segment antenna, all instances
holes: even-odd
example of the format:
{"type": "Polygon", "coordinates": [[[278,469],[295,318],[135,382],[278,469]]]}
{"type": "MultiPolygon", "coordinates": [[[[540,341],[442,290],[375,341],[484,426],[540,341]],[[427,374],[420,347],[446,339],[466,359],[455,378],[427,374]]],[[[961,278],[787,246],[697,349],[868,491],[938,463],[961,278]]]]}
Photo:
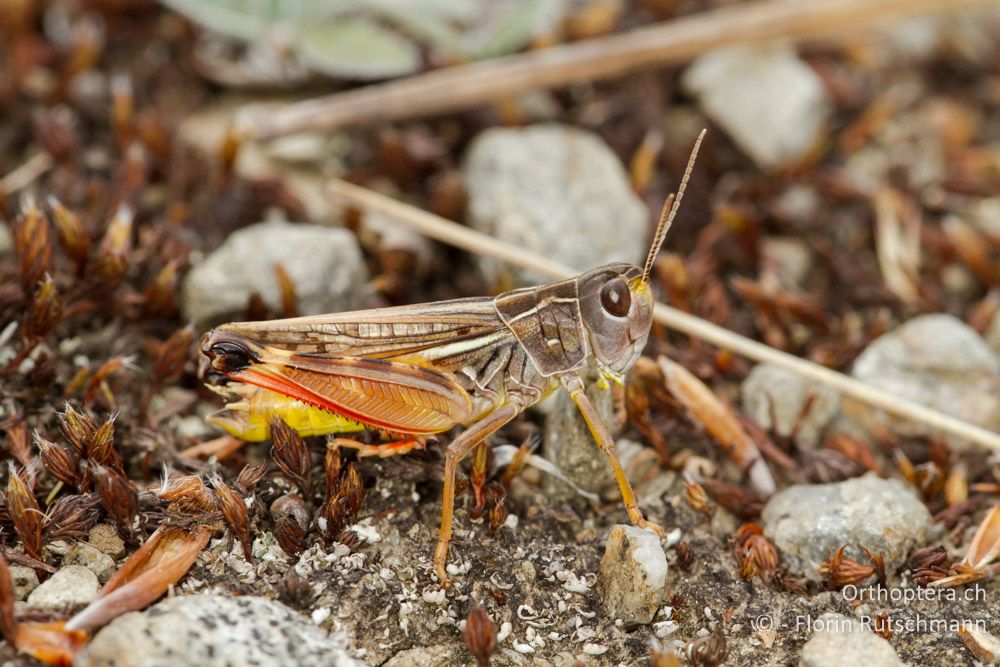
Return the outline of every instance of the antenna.
{"type": "Polygon", "coordinates": [[[703,129],[698,136],[691,153],[676,196],[672,194],[668,196],[665,202],[649,253],[646,260],[642,276],[644,282],[648,281],[652,268],[653,262],[661,247],[679,208],[699,152],[700,147],[707,130],[703,129]]]}

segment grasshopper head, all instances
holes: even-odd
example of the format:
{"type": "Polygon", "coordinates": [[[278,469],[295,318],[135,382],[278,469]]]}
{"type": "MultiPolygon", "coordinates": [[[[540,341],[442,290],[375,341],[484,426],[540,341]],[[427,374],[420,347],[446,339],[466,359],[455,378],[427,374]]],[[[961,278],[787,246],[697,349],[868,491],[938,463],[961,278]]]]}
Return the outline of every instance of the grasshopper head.
{"type": "Polygon", "coordinates": [[[652,322],[653,294],[648,281],[644,279],[642,269],[628,264],[612,264],[583,274],[579,280],[580,309],[593,352],[600,366],[616,375],[622,374],[632,366],[645,346],[652,322]]]}
{"type": "Polygon", "coordinates": [[[705,132],[702,131],[695,143],[676,196],[670,195],[665,204],[643,269],[627,264],[612,264],[583,274],[578,281],[581,311],[594,354],[602,369],[609,372],[612,377],[619,377],[633,365],[644,348],[651,327],[654,298],[650,280],[653,263],[680,205],[705,132]]]}

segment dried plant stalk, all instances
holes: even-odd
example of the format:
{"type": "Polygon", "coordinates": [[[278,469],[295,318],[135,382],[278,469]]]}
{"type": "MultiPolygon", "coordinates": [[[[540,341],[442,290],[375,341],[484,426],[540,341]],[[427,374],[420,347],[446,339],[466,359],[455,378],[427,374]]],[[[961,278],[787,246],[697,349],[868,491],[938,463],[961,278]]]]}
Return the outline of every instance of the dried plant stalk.
{"type": "Polygon", "coordinates": [[[758,449],[743,429],[731,410],[721,402],[708,387],[681,365],[662,356],[657,360],[668,390],[685,408],[691,416],[707,430],[730,454],[734,461],[747,476],[754,489],[764,496],[771,496],[776,490],[776,484],[758,449]]]}
{"type": "Polygon", "coordinates": [[[789,2],[785,0],[763,0],[719,8],[602,38],[592,39],[513,56],[451,67],[382,84],[376,84],[275,109],[246,109],[238,123],[241,135],[266,139],[304,130],[332,129],[352,124],[369,124],[445,112],[488,102],[531,89],[567,86],[573,83],[617,77],[633,71],[683,62],[715,48],[787,38],[800,39],[812,38],[844,30],[855,31],[861,26],[927,12],[951,10],[985,4],[990,0],[815,0],[808,2],[789,2]]]}
{"type": "MultiPolygon", "coordinates": [[[[1000,452],[1000,435],[915,402],[896,396],[881,389],[810,361],[796,357],[725,329],[696,316],[658,302],[654,306],[654,321],[669,328],[759,362],[773,364],[835,389],[844,395],[884,410],[892,415],[924,424],[940,431],[954,435],[986,448],[1000,452]]],[[[467,251],[487,256],[558,279],[563,279],[576,275],[579,271],[524,249],[491,237],[363,187],[335,179],[330,182],[329,192],[339,203],[382,215],[419,231],[432,238],[467,251]]]]}

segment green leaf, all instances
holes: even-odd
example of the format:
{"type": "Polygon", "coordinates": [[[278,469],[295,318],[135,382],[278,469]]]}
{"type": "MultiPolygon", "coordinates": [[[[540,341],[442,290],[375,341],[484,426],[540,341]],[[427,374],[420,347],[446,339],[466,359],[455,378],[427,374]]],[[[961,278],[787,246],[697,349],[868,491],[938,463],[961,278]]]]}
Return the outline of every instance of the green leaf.
{"type": "Polygon", "coordinates": [[[299,19],[305,6],[312,3],[308,0],[161,0],[162,3],[193,21],[206,28],[222,34],[247,41],[253,41],[280,25],[294,25],[299,19]]]}
{"type": "Polygon", "coordinates": [[[410,74],[421,69],[421,53],[414,43],[369,18],[340,16],[300,25],[296,45],[297,52],[307,65],[320,72],[331,76],[356,79],[379,79],[410,74]]]}

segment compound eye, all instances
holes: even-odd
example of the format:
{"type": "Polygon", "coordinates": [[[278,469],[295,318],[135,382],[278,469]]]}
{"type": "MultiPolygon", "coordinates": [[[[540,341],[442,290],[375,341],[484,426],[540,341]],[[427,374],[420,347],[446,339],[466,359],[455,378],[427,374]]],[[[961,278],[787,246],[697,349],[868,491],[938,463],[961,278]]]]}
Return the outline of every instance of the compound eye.
{"type": "Polygon", "coordinates": [[[249,351],[244,347],[238,344],[229,342],[220,342],[212,346],[209,351],[210,356],[217,361],[221,361],[221,363],[212,363],[216,368],[225,372],[230,372],[243,369],[250,365],[251,355],[249,351]]]}
{"type": "Polygon", "coordinates": [[[630,292],[626,283],[622,278],[616,278],[609,281],[602,287],[601,294],[601,302],[604,309],[610,314],[617,317],[623,317],[627,315],[629,311],[631,300],[630,292]]]}

